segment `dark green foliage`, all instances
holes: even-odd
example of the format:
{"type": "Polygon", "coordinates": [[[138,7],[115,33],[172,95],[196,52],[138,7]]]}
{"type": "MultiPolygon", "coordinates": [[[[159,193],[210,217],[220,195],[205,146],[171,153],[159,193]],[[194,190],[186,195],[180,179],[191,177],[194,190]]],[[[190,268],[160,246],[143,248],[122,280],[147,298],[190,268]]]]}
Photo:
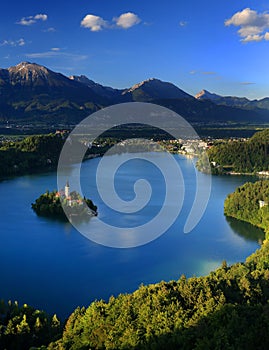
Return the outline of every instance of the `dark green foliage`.
{"type": "Polygon", "coordinates": [[[55,169],[58,162],[58,158],[64,143],[64,136],[61,134],[49,134],[47,135],[36,135],[27,137],[21,141],[13,142],[6,142],[0,149],[1,168],[0,169],[0,178],[8,176],[21,175],[27,173],[32,173],[43,170],[55,169]]]}
{"type": "Polygon", "coordinates": [[[257,133],[247,141],[231,141],[219,144],[214,146],[207,151],[210,163],[214,162],[217,164],[212,166],[212,174],[223,174],[231,171],[241,173],[253,173],[269,169],[269,129],[257,133]]]}
{"type": "Polygon", "coordinates": [[[262,181],[258,181],[254,183],[247,183],[242,186],[238,187],[233,193],[228,195],[225,201],[224,206],[224,211],[225,215],[244,221],[248,222],[252,224],[265,230],[266,234],[269,234],[269,180],[264,180],[262,181]],[[259,201],[264,201],[266,205],[260,208],[260,204],[259,201]]]}
{"type": "Polygon", "coordinates": [[[224,262],[220,268],[204,277],[186,279],[183,275],[178,281],[162,282],[154,285],[142,286],[132,294],[119,295],[117,298],[111,297],[108,303],[101,301],[94,302],[86,309],[77,308],[67,321],[62,338],[48,347],[49,350],[56,349],[60,350],[70,349],[74,350],[85,349],[217,349],[267,349],[269,345],[269,257],[269,242],[265,241],[261,249],[247,259],[245,263],[238,263],[230,267],[224,262]]]}
{"type": "Polygon", "coordinates": [[[62,330],[61,324],[56,315],[52,317],[48,316],[45,312],[37,310],[25,304],[20,308],[17,302],[13,303],[9,301],[7,305],[4,301],[0,301],[0,350],[27,350],[32,346],[36,346],[47,345],[52,339],[56,340],[60,337],[62,330]]]}
{"type": "Polygon", "coordinates": [[[57,192],[53,191],[54,192],[47,192],[43,194],[32,204],[32,208],[37,214],[41,216],[54,217],[61,219],[67,219],[63,210],[60,198],[56,196],[57,192]]]}
{"type": "Polygon", "coordinates": [[[152,285],[142,286],[132,294],[122,294],[117,297],[111,297],[108,302],[100,301],[95,301],[87,308],[77,308],[71,315],[67,321],[60,339],[59,333],[61,326],[56,316],[49,317],[42,312],[32,309],[26,305],[21,308],[16,304],[7,304],[0,302],[0,349],[14,350],[25,349],[43,344],[39,349],[46,350],[131,349],[143,350],[152,349],[171,349],[196,350],[213,349],[250,350],[254,349],[267,350],[269,345],[269,241],[264,241],[262,247],[246,259],[246,263],[238,263],[228,267],[225,261],[220,268],[204,277],[194,277],[187,279],[183,276],[177,281],[163,282],[152,285]]]}

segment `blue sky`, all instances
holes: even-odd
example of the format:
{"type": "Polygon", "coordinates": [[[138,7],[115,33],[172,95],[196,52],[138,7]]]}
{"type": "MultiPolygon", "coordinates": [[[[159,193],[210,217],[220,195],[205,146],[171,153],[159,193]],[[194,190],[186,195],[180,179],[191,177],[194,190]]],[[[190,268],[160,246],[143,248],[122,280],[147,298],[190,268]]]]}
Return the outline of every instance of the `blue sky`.
{"type": "Polygon", "coordinates": [[[251,99],[269,96],[269,60],[269,3],[263,0],[257,1],[232,0],[220,1],[205,0],[201,1],[193,0],[184,1],[176,0],[159,1],[147,0],[72,0],[12,1],[2,2],[0,16],[0,67],[6,68],[22,61],[36,62],[66,75],[84,74],[95,81],[105,85],[121,88],[129,87],[136,83],[151,77],[172,82],[189,93],[194,94],[204,89],[223,95],[246,96],[251,99]]]}

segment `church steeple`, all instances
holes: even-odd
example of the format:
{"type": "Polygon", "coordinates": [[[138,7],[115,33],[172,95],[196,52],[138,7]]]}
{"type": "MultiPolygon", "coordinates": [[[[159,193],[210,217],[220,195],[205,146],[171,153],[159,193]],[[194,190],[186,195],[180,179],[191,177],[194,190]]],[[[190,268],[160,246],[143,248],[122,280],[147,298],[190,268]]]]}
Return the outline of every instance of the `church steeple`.
{"type": "Polygon", "coordinates": [[[70,190],[69,181],[67,180],[65,187],[65,197],[68,198],[69,198],[70,194],[70,190]]]}

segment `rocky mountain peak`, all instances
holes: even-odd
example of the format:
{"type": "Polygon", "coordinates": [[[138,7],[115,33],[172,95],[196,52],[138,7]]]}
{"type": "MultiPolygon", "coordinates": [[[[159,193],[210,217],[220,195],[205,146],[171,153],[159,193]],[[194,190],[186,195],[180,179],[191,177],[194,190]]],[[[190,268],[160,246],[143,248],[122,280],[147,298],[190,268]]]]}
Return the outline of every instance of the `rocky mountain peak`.
{"type": "Polygon", "coordinates": [[[161,82],[161,81],[155,78],[150,78],[146,80],[144,80],[132,86],[131,88],[124,91],[124,94],[133,92],[134,91],[144,86],[145,85],[151,85],[148,83],[160,82],[161,82]]]}
{"type": "Polygon", "coordinates": [[[39,65],[38,64],[25,61],[20,63],[15,66],[13,66],[9,68],[8,69],[9,72],[18,72],[23,70],[28,71],[42,71],[49,72],[49,71],[46,67],[39,65]]]}
{"type": "Polygon", "coordinates": [[[210,92],[204,89],[202,90],[198,93],[195,96],[196,99],[211,99],[209,100],[219,99],[221,96],[218,95],[210,92]]]}
{"type": "Polygon", "coordinates": [[[24,61],[19,63],[14,67],[18,67],[18,68],[26,66],[33,64],[34,64],[36,63],[32,63],[27,61],[24,61]]]}
{"type": "Polygon", "coordinates": [[[122,90],[112,88],[108,86],[104,86],[95,82],[84,75],[71,75],[73,76],[69,76],[69,79],[87,86],[88,87],[95,93],[105,98],[111,99],[115,98],[118,98],[121,94],[122,90]]]}
{"type": "Polygon", "coordinates": [[[27,85],[46,83],[51,73],[47,68],[39,65],[35,63],[26,62],[22,62],[18,64],[18,65],[10,67],[8,70],[10,78],[10,82],[13,84],[18,84],[27,85]]]}
{"type": "Polygon", "coordinates": [[[94,86],[98,84],[88,78],[86,75],[78,75],[80,76],[75,75],[71,75],[70,77],[69,75],[69,79],[83,84],[89,86],[89,87],[93,87],[94,86]]]}
{"type": "Polygon", "coordinates": [[[133,100],[138,101],[142,101],[158,99],[171,99],[194,98],[173,84],[169,82],[162,81],[158,79],[154,78],[150,78],[132,86],[131,88],[124,91],[122,95],[132,95],[133,100]]]}

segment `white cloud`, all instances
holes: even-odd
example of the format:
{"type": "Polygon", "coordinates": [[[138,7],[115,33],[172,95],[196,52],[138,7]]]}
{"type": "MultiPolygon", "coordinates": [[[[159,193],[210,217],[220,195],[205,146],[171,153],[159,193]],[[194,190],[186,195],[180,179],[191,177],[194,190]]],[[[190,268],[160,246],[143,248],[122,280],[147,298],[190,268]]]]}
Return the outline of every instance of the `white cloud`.
{"type": "Polygon", "coordinates": [[[13,46],[14,41],[13,43],[13,41],[5,40],[0,44],[0,46],[10,46],[8,45],[13,46]]]}
{"type": "Polygon", "coordinates": [[[244,85],[254,85],[257,83],[251,82],[242,82],[239,84],[244,85]]]}
{"type": "Polygon", "coordinates": [[[264,39],[264,35],[252,34],[250,34],[246,36],[240,41],[245,42],[259,42],[263,40],[264,39]]]}
{"type": "Polygon", "coordinates": [[[204,75],[209,77],[213,76],[211,77],[215,79],[219,79],[221,78],[218,74],[218,72],[212,71],[204,71],[196,70],[193,70],[189,71],[189,74],[193,75],[197,75],[199,76],[204,75]]]}
{"type": "Polygon", "coordinates": [[[180,27],[185,27],[187,24],[187,22],[185,21],[180,21],[179,23],[180,27]]]}
{"type": "Polygon", "coordinates": [[[228,25],[243,26],[252,25],[257,21],[258,15],[256,11],[250,9],[250,8],[246,8],[240,12],[235,13],[231,18],[225,21],[225,25],[230,26],[228,25]]]}
{"type": "Polygon", "coordinates": [[[24,46],[26,44],[24,39],[22,38],[17,41],[19,47],[20,46],[24,46]]]}
{"type": "Polygon", "coordinates": [[[20,18],[22,19],[16,23],[22,25],[26,26],[30,26],[38,21],[47,21],[48,17],[46,14],[35,14],[37,15],[20,18]]]}
{"type": "Polygon", "coordinates": [[[266,32],[264,36],[264,39],[268,41],[269,41],[269,32],[266,32]]]}
{"type": "Polygon", "coordinates": [[[36,21],[32,19],[27,18],[23,18],[18,22],[16,23],[21,25],[28,26],[29,26],[35,23],[36,23],[36,21]]]}
{"type": "Polygon", "coordinates": [[[259,27],[255,26],[245,26],[247,27],[242,27],[242,28],[238,30],[239,35],[244,38],[245,37],[249,35],[257,35],[261,32],[259,27]]]}
{"type": "Polygon", "coordinates": [[[89,14],[84,17],[84,18],[81,22],[81,26],[87,28],[89,28],[91,31],[96,32],[100,31],[108,26],[107,22],[101,17],[95,15],[89,14]]]}
{"type": "Polygon", "coordinates": [[[61,50],[60,48],[56,47],[52,48],[51,47],[51,51],[58,52],[61,50]]]}
{"type": "Polygon", "coordinates": [[[117,26],[122,28],[124,29],[128,29],[141,22],[141,20],[136,14],[129,12],[121,15],[117,18],[114,18],[113,21],[115,21],[117,26]]]}
{"type": "Polygon", "coordinates": [[[268,35],[265,33],[269,28],[269,13],[266,12],[260,13],[249,8],[246,8],[240,12],[235,13],[231,18],[225,21],[225,26],[233,25],[240,28],[238,32],[242,42],[246,42],[267,40],[268,35]]]}
{"type": "Polygon", "coordinates": [[[56,32],[56,29],[54,27],[50,27],[46,29],[42,32],[56,32]]]}
{"type": "Polygon", "coordinates": [[[42,58],[53,58],[61,56],[62,57],[70,58],[74,60],[79,61],[84,60],[88,58],[89,57],[85,55],[71,54],[73,53],[62,52],[58,50],[55,50],[51,49],[51,50],[43,52],[31,53],[25,54],[26,57],[31,59],[42,58]]]}
{"type": "Polygon", "coordinates": [[[38,14],[34,16],[35,21],[36,20],[40,20],[45,21],[48,19],[48,16],[45,14],[38,14]]]}
{"type": "Polygon", "coordinates": [[[98,16],[91,14],[86,15],[81,22],[81,26],[89,29],[93,32],[97,32],[102,30],[106,28],[110,28],[111,29],[117,27],[124,29],[128,29],[141,22],[141,20],[136,14],[129,12],[128,13],[124,13],[119,16],[120,17],[114,17],[112,21],[108,21],[99,16],[98,16]],[[115,24],[112,23],[115,22],[115,24]]]}
{"type": "Polygon", "coordinates": [[[20,46],[24,46],[26,43],[24,39],[22,38],[20,39],[15,41],[13,40],[4,40],[1,44],[0,42],[0,46],[9,46],[13,47],[20,46]]]}
{"type": "Polygon", "coordinates": [[[47,51],[45,52],[31,53],[24,55],[28,58],[52,58],[56,56],[60,56],[59,55],[57,52],[51,51],[47,51]]]}

